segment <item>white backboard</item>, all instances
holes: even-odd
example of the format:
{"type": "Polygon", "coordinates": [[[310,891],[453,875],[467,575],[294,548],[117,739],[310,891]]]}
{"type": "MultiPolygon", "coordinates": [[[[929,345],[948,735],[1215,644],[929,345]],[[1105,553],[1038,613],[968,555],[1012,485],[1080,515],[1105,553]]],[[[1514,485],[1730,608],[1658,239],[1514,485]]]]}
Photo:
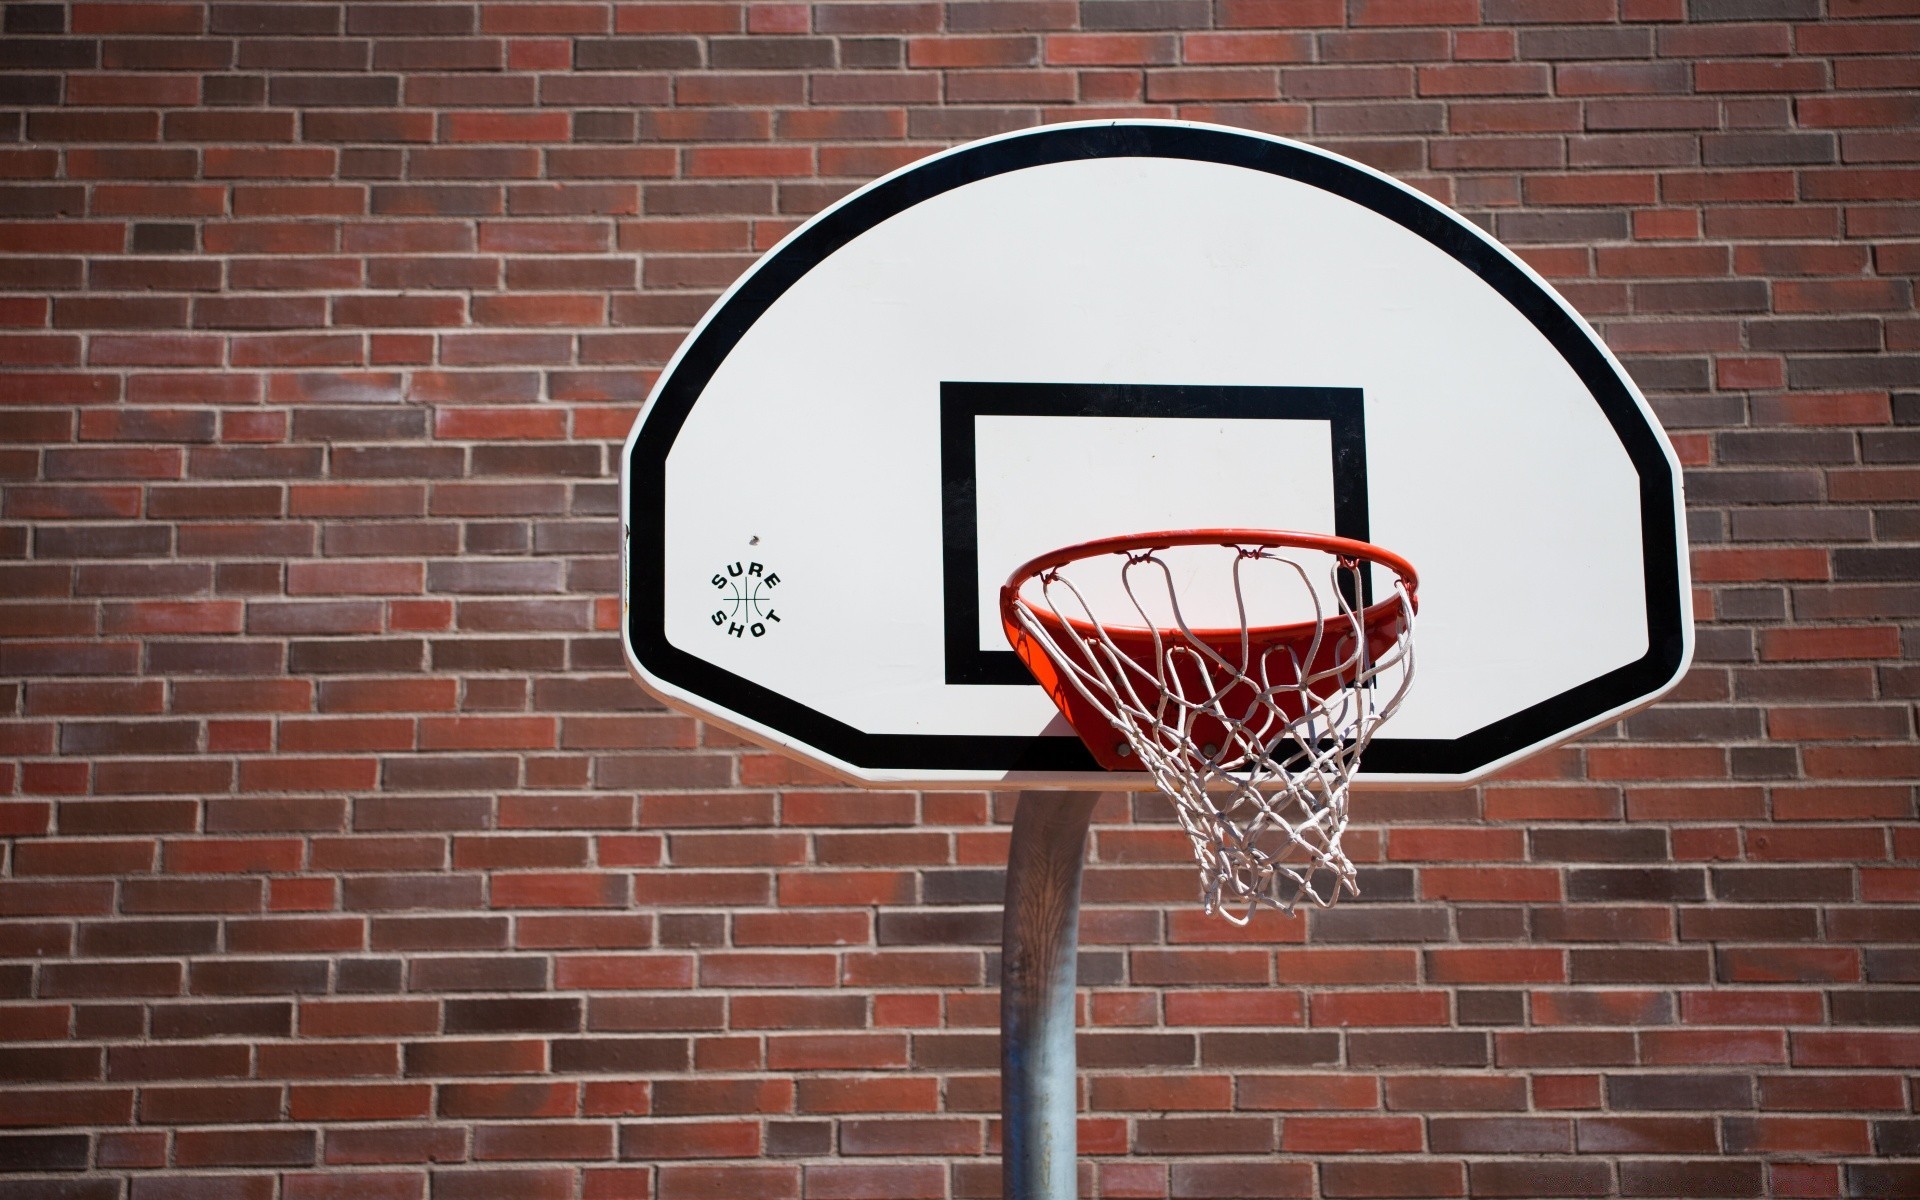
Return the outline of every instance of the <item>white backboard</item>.
{"type": "Polygon", "coordinates": [[[1357,536],[1411,559],[1421,576],[1415,684],[1362,763],[1362,783],[1464,782],[1647,704],[1676,682],[1691,657],[1692,633],[1678,463],[1648,406],[1584,321],[1520,260],[1443,206],[1367,167],[1294,142],[1219,127],[1139,120],[1050,126],[958,147],[874,182],[805,224],[743,275],[684,342],[637,421],[623,458],[627,652],[640,681],[670,703],[858,780],[887,784],[1151,787],[1145,777],[1101,772],[1007,649],[995,618],[998,586],[1028,556],[1093,537],[1203,525],[1293,529],[1357,536]]]}

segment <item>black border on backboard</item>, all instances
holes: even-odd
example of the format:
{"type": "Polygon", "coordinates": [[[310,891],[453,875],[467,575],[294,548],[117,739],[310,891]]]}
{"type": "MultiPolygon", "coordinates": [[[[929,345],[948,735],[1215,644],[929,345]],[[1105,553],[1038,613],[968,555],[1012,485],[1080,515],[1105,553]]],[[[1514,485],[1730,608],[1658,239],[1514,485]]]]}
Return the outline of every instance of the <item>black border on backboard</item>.
{"type": "MultiPolygon", "coordinates": [[[[1012,650],[986,651],[978,647],[982,581],[978,553],[978,498],[976,466],[976,417],[987,416],[1318,421],[1329,426],[1335,535],[1369,542],[1363,396],[1360,388],[947,382],[941,383],[941,444],[945,679],[948,684],[1030,685],[1033,677],[1012,650]]],[[[1364,607],[1372,598],[1363,573],[1363,594],[1346,596],[1348,604],[1364,607]]],[[[1254,515],[1239,514],[1247,525],[1265,525],[1254,515]]]]}
{"type": "Polygon", "coordinates": [[[660,679],[855,768],[876,771],[1097,773],[1099,769],[1078,738],[867,733],[673,646],[664,633],[665,482],[667,454],[696,400],[729,352],[767,309],[814,266],[869,229],[931,197],[993,176],[1043,165],[1096,158],[1154,157],[1215,163],[1278,175],[1338,195],[1404,227],[1472,270],[1530,321],[1577,374],[1614,430],[1639,475],[1647,652],[1639,659],[1453,740],[1375,738],[1366,756],[1364,776],[1464,776],[1528,747],[1545,743],[1658,691],[1676,677],[1686,654],[1676,479],[1660,438],[1626,382],[1584,325],[1512,257],[1437,204],[1347,161],[1295,144],[1224,129],[1167,124],[1118,122],[1046,128],[961,148],[881,181],[829,209],[756,267],[697,330],[650,400],[628,458],[628,643],[635,660],[660,679]]]}

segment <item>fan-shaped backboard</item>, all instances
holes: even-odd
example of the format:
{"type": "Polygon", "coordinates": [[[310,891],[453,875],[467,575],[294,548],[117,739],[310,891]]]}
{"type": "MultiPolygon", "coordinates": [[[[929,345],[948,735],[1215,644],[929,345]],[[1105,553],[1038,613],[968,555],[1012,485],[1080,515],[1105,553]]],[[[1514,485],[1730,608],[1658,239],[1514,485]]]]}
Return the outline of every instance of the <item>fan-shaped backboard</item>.
{"type": "Polygon", "coordinates": [[[744,274],[689,336],[653,392],[625,447],[626,643],[638,678],[668,702],[861,781],[932,786],[1149,786],[1144,777],[1102,772],[1012,656],[998,625],[994,596],[1010,570],[1034,554],[1097,536],[1199,526],[1297,529],[1361,537],[1409,558],[1421,573],[1416,679],[1404,705],[1367,752],[1363,783],[1463,782],[1646,704],[1673,685],[1691,658],[1692,632],[1678,464],[1647,404],[1585,323],[1521,261],[1445,207],[1371,169],[1298,143],[1218,127],[1143,121],[1051,126],[961,146],[876,181],[805,224],[744,274]]]}

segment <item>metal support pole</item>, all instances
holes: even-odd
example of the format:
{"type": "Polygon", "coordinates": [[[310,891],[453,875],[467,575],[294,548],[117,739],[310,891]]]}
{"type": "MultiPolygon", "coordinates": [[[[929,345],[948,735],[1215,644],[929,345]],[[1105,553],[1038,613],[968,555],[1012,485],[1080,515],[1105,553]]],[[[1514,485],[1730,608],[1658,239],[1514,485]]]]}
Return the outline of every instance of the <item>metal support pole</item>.
{"type": "Polygon", "coordinates": [[[1022,792],[1012,830],[1004,906],[1001,1015],[1004,1200],[1074,1200],[1077,1195],[1077,1075],[1075,1050],[1077,921],[1087,833],[1097,793],[1022,792]]]}

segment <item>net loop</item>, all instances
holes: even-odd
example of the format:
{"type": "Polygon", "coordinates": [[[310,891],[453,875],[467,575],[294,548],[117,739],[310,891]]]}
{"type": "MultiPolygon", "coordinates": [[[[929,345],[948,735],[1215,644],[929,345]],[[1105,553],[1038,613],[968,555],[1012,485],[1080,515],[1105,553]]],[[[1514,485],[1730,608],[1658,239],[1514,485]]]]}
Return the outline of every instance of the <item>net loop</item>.
{"type": "Polygon", "coordinates": [[[1364,542],[1284,531],[1205,530],[1112,539],[1067,548],[1024,565],[1002,591],[1002,615],[1010,642],[1104,767],[1145,772],[1169,800],[1193,847],[1204,908],[1244,925],[1261,906],[1293,911],[1302,901],[1329,908],[1344,894],[1358,895],[1355,869],[1343,848],[1349,787],[1376,729],[1397,710],[1413,677],[1412,630],[1418,578],[1405,560],[1364,542]],[[1181,580],[1194,577],[1188,546],[1203,554],[1229,550],[1233,623],[1197,629],[1182,606],[1181,580]],[[1310,616],[1283,624],[1250,623],[1247,571],[1271,566],[1310,616]],[[1388,579],[1385,598],[1368,600],[1376,575],[1388,579]],[[1102,561],[1118,571],[1117,588],[1097,575],[1102,561]],[[1316,558],[1330,563],[1320,584],[1306,562],[1316,558]],[[1169,559],[1181,548],[1181,574],[1169,559]]]}

